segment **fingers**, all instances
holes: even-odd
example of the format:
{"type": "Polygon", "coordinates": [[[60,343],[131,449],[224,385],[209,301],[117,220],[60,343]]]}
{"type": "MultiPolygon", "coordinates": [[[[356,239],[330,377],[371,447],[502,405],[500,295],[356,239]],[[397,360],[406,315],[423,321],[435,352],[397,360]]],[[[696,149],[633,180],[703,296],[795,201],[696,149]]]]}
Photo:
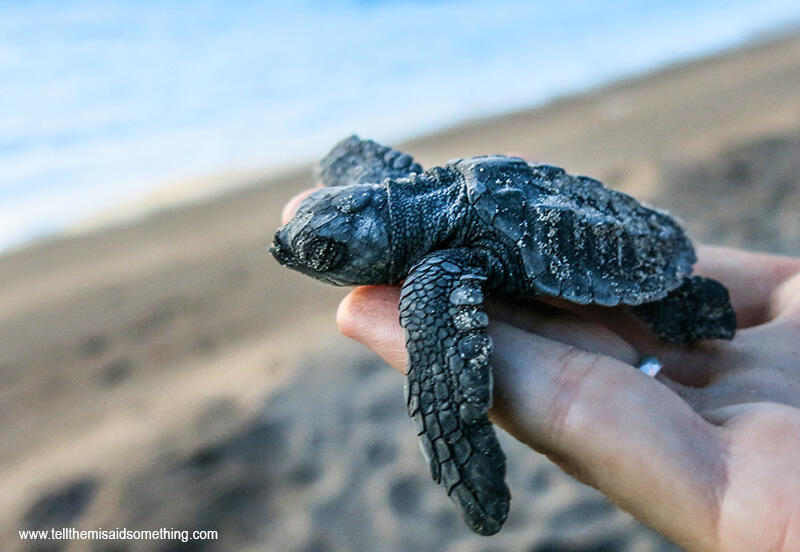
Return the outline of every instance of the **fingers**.
{"type": "MultiPolygon", "coordinates": [[[[538,334],[568,343],[580,349],[605,354],[634,365],[644,355],[655,355],[663,364],[662,374],[684,386],[703,387],[709,383],[720,366],[710,361],[711,357],[717,354],[728,345],[724,342],[700,342],[682,345],[671,344],[658,339],[648,327],[624,308],[611,308],[592,305],[580,305],[559,300],[545,299],[548,304],[558,306],[561,318],[571,325],[563,311],[569,311],[573,320],[592,323],[595,329],[592,333],[601,338],[605,346],[588,347],[576,340],[567,341],[562,338],[572,333],[565,328],[558,334],[543,333],[541,328],[530,327],[515,321],[510,320],[513,324],[538,334]],[[619,352],[614,353],[612,348],[619,352]],[[624,344],[624,348],[618,344],[624,344]]],[[[529,311],[539,312],[542,308],[541,301],[531,302],[531,309],[516,309],[519,317],[526,316],[529,311]]]]}
{"type": "Polygon", "coordinates": [[[773,295],[770,310],[776,318],[789,316],[796,317],[800,316],[800,268],[797,273],[783,281],[777,288],[773,295]]]}
{"type": "Polygon", "coordinates": [[[520,306],[520,300],[493,299],[486,307],[492,321],[502,321],[536,334],[571,345],[575,348],[612,357],[632,365],[636,364],[641,356],[629,343],[595,317],[590,317],[539,301],[531,301],[520,306]]]}
{"type": "Polygon", "coordinates": [[[337,324],[343,334],[360,342],[376,352],[393,367],[405,374],[406,355],[404,331],[400,325],[398,315],[400,288],[391,286],[361,286],[350,292],[342,301],[337,312],[337,324]]]}
{"type": "Polygon", "coordinates": [[[298,194],[292,198],[287,203],[284,207],[282,213],[282,224],[286,224],[290,220],[297,208],[303,200],[309,195],[315,191],[315,189],[308,189],[298,194]]]}
{"type": "MultiPolygon", "coordinates": [[[[716,365],[709,360],[724,344],[708,343],[679,347],[659,341],[642,328],[642,340],[635,349],[629,342],[627,313],[615,309],[583,308],[573,312],[540,302],[532,302],[525,308],[507,300],[493,299],[486,307],[493,321],[502,321],[534,333],[588,352],[606,355],[633,366],[646,354],[656,355],[663,364],[662,374],[682,386],[703,387],[712,379],[716,365]]],[[[361,342],[379,353],[390,365],[404,373],[405,367],[404,335],[397,318],[397,306],[399,299],[399,289],[391,286],[365,286],[354,289],[342,302],[336,318],[342,333],[361,342]]]]}
{"type": "Polygon", "coordinates": [[[772,319],[780,313],[780,305],[776,305],[773,296],[779,286],[788,279],[800,272],[800,259],[768,254],[756,253],[729,248],[713,246],[699,246],[697,250],[699,259],[695,269],[697,273],[720,281],[728,288],[737,317],[739,327],[748,327],[760,324],[772,319]]]}
{"type": "MultiPolygon", "coordinates": [[[[495,344],[492,360],[495,391],[494,419],[516,437],[559,462],[566,471],[602,490],[618,503],[667,535],[686,534],[687,529],[676,520],[695,519],[700,530],[693,537],[698,547],[712,548],[714,515],[718,510],[714,490],[720,488],[716,429],[702,419],[669,388],[633,369],[629,363],[601,354],[582,351],[569,345],[496,321],[489,328],[495,344]]],[[[341,304],[337,317],[342,332],[374,349],[393,366],[402,371],[405,364],[404,336],[397,320],[398,289],[390,287],[376,286],[355,289],[341,304]]],[[[562,318],[545,316],[523,322],[546,332],[564,332],[588,347],[600,347],[593,337],[598,329],[592,325],[564,327],[562,318]]],[[[629,355],[623,344],[609,352],[623,356],[629,355]]]]}
{"type": "MultiPolygon", "coordinates": [[[[628,343],[602,325],[587,320],[583,317],[541,303],[524,310],[510,301],[494,299],[487,307],[492,320],[502,320],[531,332],[565,343],[579,349],[612,357],[632,365],[636,364],[640,356],[628,343]]],[[[342,301],[337,314],[337,322],[342,333],[361,342],[376,351],[395,368],[403,371],[405,364],[404,334],[397,319],[397,307],[399,300],[399,289],[391,286],[362,286],[354,290],[342,301]]]]}
{"type": "Polygon", "coordinates": [[[717,429],[703,421],[689,406],[663,385],[632,369],[627,364],[599,355],[584,353],[554,341],[500,323],[491,333],[496,345],[493,359],[497,405],[494,418],[515,436],[559,462],[567,472],[603,491],[619,504],[667,535],[677,535],[687,527],[677,527],[676,520],[695,519],[701,529],[693,536],[698,549],[712,549],[706,539],[712,536],[718,506],[715,491],[724,484],[717,429]]]}

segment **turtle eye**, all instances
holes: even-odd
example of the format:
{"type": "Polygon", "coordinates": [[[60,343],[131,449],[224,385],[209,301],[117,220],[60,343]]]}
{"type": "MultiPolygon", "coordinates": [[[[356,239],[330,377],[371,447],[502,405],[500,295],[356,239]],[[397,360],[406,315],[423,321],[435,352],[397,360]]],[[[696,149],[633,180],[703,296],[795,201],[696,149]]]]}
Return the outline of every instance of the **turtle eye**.
{"type": "Polygon", "coordinates": [[[336,268],[342,261],[344,257],[345,247],[344,245],[332,239],[323,237],[313,237],[303,249],[305,260],[309,268],[317,272],[325,272],[336,268]]]}

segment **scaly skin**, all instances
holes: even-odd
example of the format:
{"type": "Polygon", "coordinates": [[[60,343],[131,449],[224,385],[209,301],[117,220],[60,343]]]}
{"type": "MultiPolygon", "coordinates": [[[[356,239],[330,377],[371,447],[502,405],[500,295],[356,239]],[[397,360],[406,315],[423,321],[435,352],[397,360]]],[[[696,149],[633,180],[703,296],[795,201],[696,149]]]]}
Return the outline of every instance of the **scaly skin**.
{"type": "Polygon", "coordinates": [[[689,276],[695,257],[691,243],[669,214],[641,206],[633,198],[607,189],[593,179],[571,176],[561,169],[498,156],[467,159],[423,172],[409,155],[352,136],[337,145],[321,163],[320,175],[326,187],[305,198],[290,222],[277,231],[271,251],[281,264],[334,285],[398,284],[404,281],[399,309],[408,353],[406,394],[408,410],[417,423],[421,443],[435,481],[443,485],[473,531],[487,536],[499,531],[508,514],[510,495],[505,483],[505,459],[487,415],[492,402],[491,340],[486,334],[488,319],[481,307],[485,291],[513,297],[547,295],[579,303],[593,303],[605,306],[626,305],[662,339],[673,342],[732,337],[737,323],[725,287],[711,279],[689,276]]]}
{"type": "Polygon", "coordinates": [[[317,173],[320,180],[327,187],[332,187],[363,183],[381,184],[385,178],[396,179],[408,177],[412,173],[421,173],[423,168],[409,155],[378,144],[370,140],[362,140],[355,136],[351,136],[337,144],[319,165],[317,173]]]}
{"type": "Polygon", "coordinates": [[[401,325],[406,329],[408,358],[406,393],[409,415],[415,419],[422,447],[430,466],[433,479],[444,486],[452,500],[459,506],[469,527],[479,534],[490,535],[499,531],[508,514],[510,495],[505,483],[505,456],[500,447],[487,414],[492,402],[492,376],[488,361],[492,346],[491,338],[485,333],[489,318],[481,309],[483,298],[482,285],[486,279],[483,268],[476,266],[469,249],[451,249],[427,255],[412,269],[403,285],[399,307],[401,325]]]}
{"type": "Polygon", "coordinates": [[[673,343],[686,343],[701,339],[732,339],[736,328],[736,317],[731,307],[728,291],[723,285],[713,279],[693,276],[686,279],[683,284],[661,300],[631,307],[631,312],[649,326],[651,330],[664,340],[673,343]]]}

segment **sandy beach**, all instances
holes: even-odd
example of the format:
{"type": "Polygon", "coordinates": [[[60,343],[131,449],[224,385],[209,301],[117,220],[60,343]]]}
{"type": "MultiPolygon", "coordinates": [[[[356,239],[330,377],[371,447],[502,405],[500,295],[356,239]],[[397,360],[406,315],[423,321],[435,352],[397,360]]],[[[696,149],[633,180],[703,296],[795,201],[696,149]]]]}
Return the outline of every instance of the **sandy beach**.
{"type": "MultiPolygon", "coordinates": [[[[402,379],[372,354],[337,334],[334,318],[336,306],[347,290],[330,287],[280,268],[266,252],[284,203],[298,191],[314,185],[310,166],[274,176],[240,175],[233,190],[178,204],[172,200],[142,216],[41,242],[0,256],[0,550],[244,550],[261,551],[418,550],[644,551],[677,549],[605,500],[599,493],[570,479],[545,459],[502,434],[513,497],[512,514],[502,532],[488,539],[470,534],[443,493],[431,483],[402,401],[402,379]],[[218,530],[217,541],[21,542],[17,530],[53,527],[218,530]]],[[[800,36],[789,36],[676,66],[559,100],[536,109],[475,121],[393,146],[410,152],[426,167],[457,157],[489,153],[509,153],[565,167],[569,172],[587,174],[682,218],[693,240],[800,256],[800,36]]]]}

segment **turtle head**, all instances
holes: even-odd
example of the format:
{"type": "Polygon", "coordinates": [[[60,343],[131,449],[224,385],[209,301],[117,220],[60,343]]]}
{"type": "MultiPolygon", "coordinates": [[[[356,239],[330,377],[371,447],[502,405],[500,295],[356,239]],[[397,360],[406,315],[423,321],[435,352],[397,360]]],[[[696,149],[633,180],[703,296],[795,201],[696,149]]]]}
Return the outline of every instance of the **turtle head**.
{"type": "Polygon", "coordinates": [[[389,219],[386,188],[380,185],[368,184],[317,189],[304,199],[289,222],[277,230],[270,251],[279,263],[300,272],[334,285],[357,285],[387,283],[391,280],[391,253],[389,231],[389,219]]]}

